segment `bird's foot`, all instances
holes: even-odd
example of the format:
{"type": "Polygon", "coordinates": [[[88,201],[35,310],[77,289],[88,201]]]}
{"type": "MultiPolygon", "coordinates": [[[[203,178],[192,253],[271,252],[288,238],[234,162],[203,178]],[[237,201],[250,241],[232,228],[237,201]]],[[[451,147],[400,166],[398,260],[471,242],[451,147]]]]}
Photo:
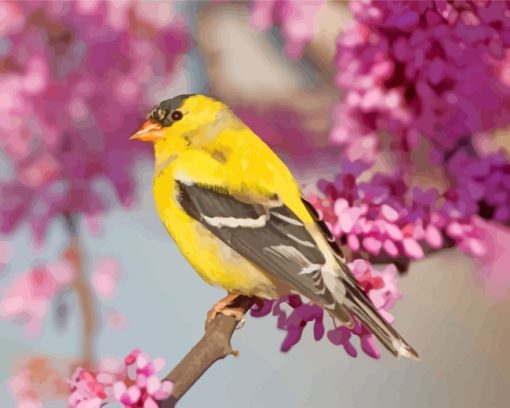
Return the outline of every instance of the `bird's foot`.
{"type": "Polygon", "coordinates": [[[230,294],[216,303],[207,314],[206,327],[212,322],[218,313],[221,313],[228,316],[234,317],[238,323],[238,327],[243,324],[244,316],[244,309],[237,307],[227,307],[240,295],[236,294],[230,294]]]}

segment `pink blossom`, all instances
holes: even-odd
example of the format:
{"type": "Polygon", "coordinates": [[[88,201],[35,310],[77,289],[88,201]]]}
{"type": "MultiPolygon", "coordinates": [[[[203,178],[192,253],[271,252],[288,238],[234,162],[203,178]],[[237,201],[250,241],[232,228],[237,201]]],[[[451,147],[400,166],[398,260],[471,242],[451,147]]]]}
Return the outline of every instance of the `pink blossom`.
{"type": "Polygon", "coordinates": [[[71,394],[68,402],[69,408],[91,408],[111,402],[120,402],[126,407],[138,408],[143,406],[145,408],[157,408],[157,402],[166,399],[171,395],[173,384],[169,381],[160,381],[156,374],[164,367],[164,359],[149,360],[146,354],[138,350],[134,350],[120,363],[110,360],[103,362],[98,371],[88,371],[81,368],[76,369],[71,380],[71,394]]]}
{"type": "Polygon", "coordinates": [[[42,408],[45,401],[51,401],[65,397],[68,393],[66,382],[67,371],[71,362],[67,360],[59,360],[42,356],[34,356],[23,360],[16,366],[14,376],[9,380],[8,387],[16,402],[16,407],[31,408],[42,408]]]}
{"type": "Polygon", "coordinates": [[[22,25],[24,21],[22,7],[21,9],[20,5],[13,2],[0,2],[0,35],[4,36],[8,34],[13,31],[16,31],[22,25]]]}
{"type": "Polygon", "coordinates": [[[92,284],[98,296],[105,298],[110,298],[115,294],[121,272],[120,270],[120,266],[116,260],[112,258],[102,258],[99,262],[93,269],[91,278],[92,284]]]}
{"type": "Polygon", "coordinates": [[[9,49],[8,57],[3,56],[0,89],[5,96],[0,103],[0,148],[6,152],[8,163],[15,173],[12,178],[0,181],[0,196],[4,197],[0,214],[0,230],[7,233],[24,221],[28,221],[37,239],[41,241],[49,221],[63,214],[83,213],[89,215],[96,215],[111,207],[117,201],[128,207],[134,200],[133,164],[138,157],[148,151],[145,146],[128,144],[128,137],[142,119],[144,112],[157,102],[154,90],[163,88],[172,82],[174,72],[186,48],[186,39],[182,20],[176,16],[170,3],[157,3],[144,4],[134,1],[113,2],[80,0],[75,2],[31,2],[19,1],[0,6],[0,19],[7,18],[11,24],[2,26],[6,31],[3,40],[9,49]],[[106,194],[113,187],[114,194],[106,194]]]}
{"type": "Polygon", "coordinates": [[[120,329],[126,326],[126,317],[120,312],[116,310],[110,310],[107,314],[107,322],[109,326],[115,329],[120,329]]]}
{"type": "Polygon", "coordinates": [[[21,275],[16,277],[7,288],[3,291],[0,303],[0,316],[4,318],[15,320],[21,322],[25,327],[28,334],[35,335],[39,332],[42,326],[43,319],[48,311],[51,300],[62,290],[70,285],[76,277],[76,270],[71,262],[65,260],[44,265],[37,266],[30,269],[21,275]]]}
{"type": "Polygon", "coordinates": [[[501,1],[396,1],[354,0],[349,4],[355,21],[339,38],[336,64],[338,68],[336,83],[345,95],[333,114],[335,122],[331,136],[333,141],[345,146],[349,159],[374,161],[378,147],[378,132],[387,132],[394,142],[393,147],[405,153],[414,148],[422,135],[430,140],[439,149],[447,151],[463,140],[478,132],[509,124],[510,118],[508,103],[510,87],[504,85],[504,56],[510,45],[509,4],[501,1]]]}
{"type": "MultiPolygon", "coordinates": [[[[261,317],[271,313],[277,317],[277,327],[288,332],[281,346],[282,352],[287,352],[299,342],[308,323],[313,322],[314,339],[318,341],[322,339],[326,330],[324,320],[325,316],[322,308],[311,303],[305,303],[299,295],[292,294],[281,298],[273,302],[266,301],[254,307],[251,311],[252,316],[261,317]]],[[[381,270],[376,270],[366,261],[358,259],[349,264],[354,275],[381,314],[390,322],[394,319],[387,311],[392,308],[396,301],[402,297],[397,285],[397,270],[392,264],[381,270]]],[[[344,326],[338,327],[333,327],[327,330],[327,338],[333,345],[341,345],[347,354],[353,357],[357,357],[357,350],[351,341],[354,336],[359,336],[361,349],[368,355],[374,358],[379,358],[380,352],[370,332],[355,318],[355,326],[352,330],[344,326]]]]}
{"type": "Polygon", "coordinates": [[[507,248],[510,242],[510,232],[508,227],[502,226],[492,221],[479,219],[476,221],[479,226],[482,233],[479,240],[486,250],[482,256],[475,260],[476,266],[476,278],[481,288],[495,301],[501,301],[507,299],[510,293],[510,274],[507,267],[510,263],[510,253],[507,248]]]}
{"type": "Polygon", "coordinates": [[[297,58],[301,56],[305,47],[312,39],[316,31],[315,18],[320,8],[325,4],[325,0],[253,0],[251,10],[251,19],[252,23],[257,29],[266,31],[273,25],[280,26],[285,40],[285,51],[290,58],[297,58]]]}
{"type": "Polygon", "coordinates": [[[332,183],[321,179],[319,186],[325,197],[321,198],[314,196],[309,197],[330,226],[334,236],[340,240],[344,240],[354,253],[363,250],[375,256],[383,252],[394,258],[401,256],[411,259],[421,259],[425,256],[424,247],[428,245],[436,250],[445,244],[445,237],[453,240],[460,248],[477,257],[485,254],[486,248],[480,238],[482,233],[475,221],[477,206],[470,197],[465,197],[460,188],[451,188],[441,195],[435,190],[422,191],[419,187],[411,188],[405,182],[401,172],[391,175],[376,174],[371,179],[361,182],[364,170],[345,160],[342,164],[342,171],[332,183]]]}

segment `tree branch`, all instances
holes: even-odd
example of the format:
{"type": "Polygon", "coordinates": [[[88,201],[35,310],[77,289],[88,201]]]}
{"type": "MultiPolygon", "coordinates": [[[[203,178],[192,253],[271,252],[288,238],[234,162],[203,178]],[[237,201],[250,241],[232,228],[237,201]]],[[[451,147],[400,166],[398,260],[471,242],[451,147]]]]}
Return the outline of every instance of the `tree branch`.
{"type": "Polygon", "coordinates": [[[97,322],[93,291],[87,278],[84,264],[83,253],[78,236],[78,228],[75,220],[73,216],[69,214],[64,214],[66,224],[70,237],[70,243],[67,250],[68,256],[75,266],[77,270],[77,275],[72,287],[76,294],[80,310],[82,321],[82,336],[81,334],[82,345],[81,357],[83,367],[91,369],[94,363],[94,337],[96,333],[97,326],[97,322]]]}
{"type": "MultiPolygon", "coordinates": [[[[198,342],[164,379],[174,382],[174,388],[171,397],[164,401],[160,402],[160,408],[170,408],[175,407],[177,403],[182,397],[205,372],[217,361],[231,355],[237,356],[237,352],[232,349],[230,341],[237,324],[235,318],[220,313],[215,318],[206,328],[204,336],[198,342]]],[[[231,307],[241,307],[246,313],[252,306],[257,299],[251,297],[239,296],[231,305],[231,307]]]]}

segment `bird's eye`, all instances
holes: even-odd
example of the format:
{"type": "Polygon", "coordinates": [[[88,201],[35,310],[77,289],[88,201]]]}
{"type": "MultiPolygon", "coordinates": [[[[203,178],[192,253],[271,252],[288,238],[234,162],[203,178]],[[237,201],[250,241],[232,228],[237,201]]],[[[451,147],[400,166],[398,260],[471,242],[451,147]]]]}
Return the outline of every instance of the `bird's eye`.
{"type": "Polygon", "coordinates": [[[175,121],[181,120],[183,116],[183,113],[180,111],[176,110],[171,113],[171,119],[175,121]]]}

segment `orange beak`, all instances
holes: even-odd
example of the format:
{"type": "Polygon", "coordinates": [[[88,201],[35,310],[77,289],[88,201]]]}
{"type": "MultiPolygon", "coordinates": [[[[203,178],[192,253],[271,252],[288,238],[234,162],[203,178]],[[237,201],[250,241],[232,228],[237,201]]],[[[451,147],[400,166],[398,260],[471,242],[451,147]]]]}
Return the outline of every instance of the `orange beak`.
{"type": "Polygon", "coordinates": [[[164,137],[162,125],[155,121],[151,120],[146,120],[141,126],[136,133],[133,134],[128,140],[134,140],[148,142],[156,142],[164,137]]]}

